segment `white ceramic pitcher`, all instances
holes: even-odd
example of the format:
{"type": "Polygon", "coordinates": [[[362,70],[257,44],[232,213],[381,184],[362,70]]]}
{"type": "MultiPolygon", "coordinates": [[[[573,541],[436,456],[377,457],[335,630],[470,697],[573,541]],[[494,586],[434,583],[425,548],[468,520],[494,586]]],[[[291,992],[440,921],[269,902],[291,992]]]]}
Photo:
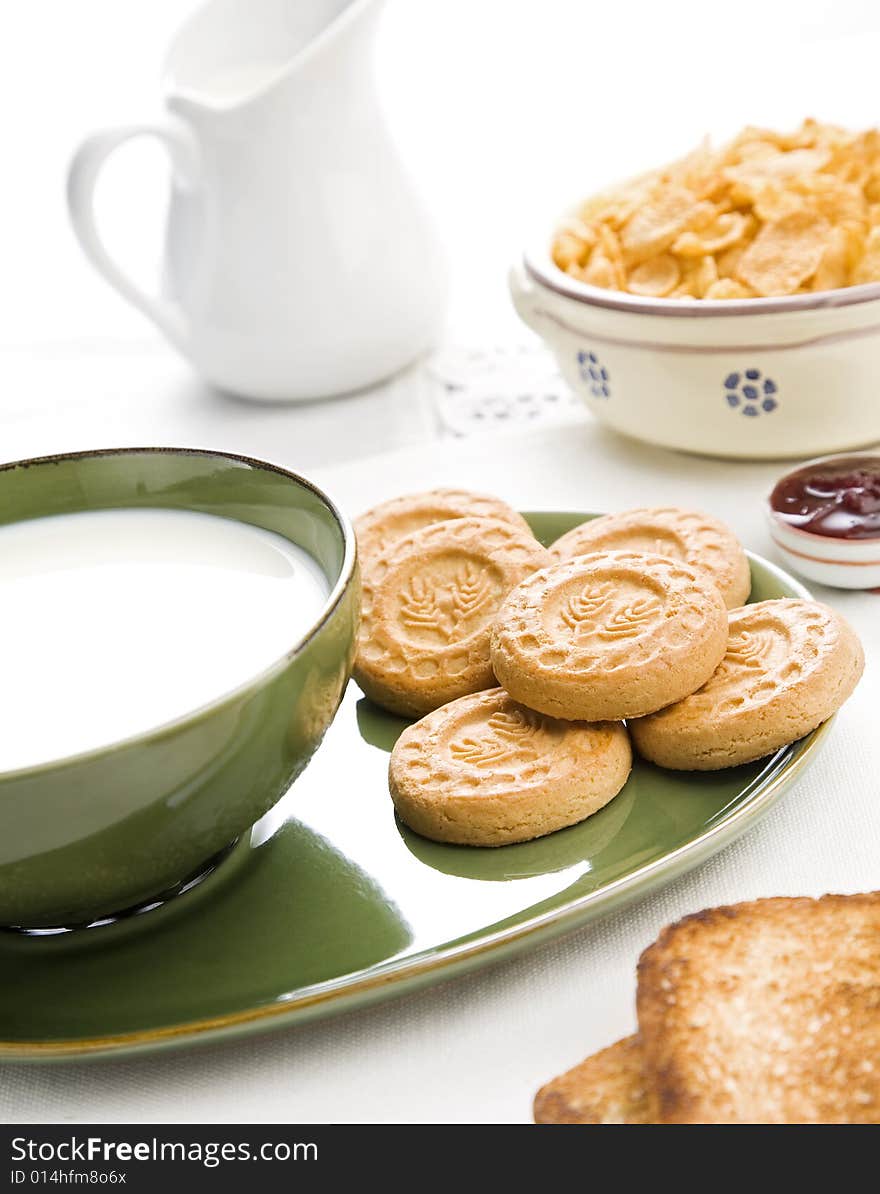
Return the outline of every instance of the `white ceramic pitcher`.
{"type": "Polygon", "coordinates": [[[72,224],[90,261],[121,294],[149,317],[207,380],[226,391],[261,400],[296,401],[328,396],[370,385],[404,367],[432,342],[444,311],[445,279],[439,247],[423,206],[408,181],[386,129],[374,86],[372,42],[380,0],[213,0],[197,11],[173,43],[164,71],[167,116],[161,121],[96,132],[80,147],[70,167],[68,195],[72,224]],[[172,181],[161,298],[153,298],[134,285],[107,254],[94,223],[94,186],[105,159],[122,143],[143,135],[159,138],[171,155],[172,181]]]}

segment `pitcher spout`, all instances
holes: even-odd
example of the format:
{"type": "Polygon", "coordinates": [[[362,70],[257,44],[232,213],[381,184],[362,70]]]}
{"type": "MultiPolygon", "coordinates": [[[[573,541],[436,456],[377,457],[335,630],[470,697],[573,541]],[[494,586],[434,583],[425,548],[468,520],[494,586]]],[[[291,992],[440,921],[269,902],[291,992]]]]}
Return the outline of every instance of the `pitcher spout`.
{"type": "Polygon", "coordinates": [[[287,0],[209,0],[182,27],[166,60],[163,75],[167,103],[181,116],[197,121],[201,113],[231,110],[255,101],[308,68],[331,69],[330,60],[352,48],[365,60],[377,17],[385,0],[299,0],[294,6],[287,0]]]}

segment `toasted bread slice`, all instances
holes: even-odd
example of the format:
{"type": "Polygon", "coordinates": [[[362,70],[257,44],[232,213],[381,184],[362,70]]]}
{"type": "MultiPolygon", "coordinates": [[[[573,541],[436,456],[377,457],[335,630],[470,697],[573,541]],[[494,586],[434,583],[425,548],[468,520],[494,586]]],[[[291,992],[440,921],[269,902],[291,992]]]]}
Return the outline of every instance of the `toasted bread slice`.
{"type": "Polygon", "coordinates": [[[537,1124],[646,1124],[656,1122],[653,1094],[644,1081],[642,1070],[642,1057],[638,1036],[630,1036],[591,1056],[572,1069],[551,1081],[538,1091],[534,1104],[534,1119],[537,1124]]]}
{"type": "Polygon", "coordinates": [[[880,892],[863,895],[765,899],[701,912],[667,928],[639,960],[637,1003],[646,1082],[655,1090],[661,1123],[880,1123],[880,892]]]}

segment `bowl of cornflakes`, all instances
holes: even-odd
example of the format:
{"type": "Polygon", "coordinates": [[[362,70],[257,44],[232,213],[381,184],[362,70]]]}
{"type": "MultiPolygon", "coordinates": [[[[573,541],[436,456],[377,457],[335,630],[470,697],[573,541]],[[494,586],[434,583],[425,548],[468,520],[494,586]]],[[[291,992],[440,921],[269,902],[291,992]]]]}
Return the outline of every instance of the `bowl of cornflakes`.
{"type": "Polygon", "coordinates": [[[880,130],[854,132],[808,119],[792,134],[749,127],[721,148],[704,143],[685,158],[592,197],[571,210],[511,271],[510,288],[518,314],[549,344],[566,379],[600,421],[627,435],[671,448],[717,456],[751,459],[809,456],[860,447],[880,440],[880,404],[876,376],[880,362],[880,130]]]}

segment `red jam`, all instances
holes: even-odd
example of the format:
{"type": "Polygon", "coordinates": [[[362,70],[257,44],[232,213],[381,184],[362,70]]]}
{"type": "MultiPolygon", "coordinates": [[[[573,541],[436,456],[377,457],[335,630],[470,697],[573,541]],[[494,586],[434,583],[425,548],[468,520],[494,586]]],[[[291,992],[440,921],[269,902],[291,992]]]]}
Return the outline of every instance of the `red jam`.
{"type": "Polygon", "coordinates": [[[782,478],[771,494],[770,504],[777,516],[790,526],[815,534],[852,540],[880,538],[880,456],[840,456],[806,466],[782,478]]]}

